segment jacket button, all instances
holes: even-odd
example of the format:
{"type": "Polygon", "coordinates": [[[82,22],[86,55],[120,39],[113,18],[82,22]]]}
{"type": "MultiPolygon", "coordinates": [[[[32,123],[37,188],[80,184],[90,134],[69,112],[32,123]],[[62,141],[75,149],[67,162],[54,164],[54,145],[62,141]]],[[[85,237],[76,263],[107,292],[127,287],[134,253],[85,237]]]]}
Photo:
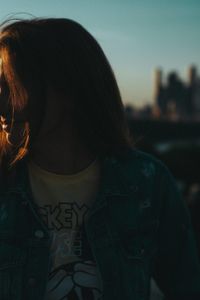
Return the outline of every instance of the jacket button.
{"type": "Polygon", "coordinates": [[[143,255],[145,251],[145,249],[143,248],[140,249],[140,254],[143,255]]]}
{"type": "Polygon", "coordinates": [[[39,238],[43,238],[44,236],[44,232],[41,230],[36,230],[34,234],[35,236],[35,237],[39,238]]]}
{"type": "Polygon", "coordinates": [[[114,164],[118,163],[117,162],[116,159],[112,157],[111,159],[111,163],[114,164]]]}
{"type": "Polygon", "coordinates": [[[36,284],[36,279],[34,277],[30,277],[28,280],[28,284],[30,287],[34,287],[36,284]]]}
{"type": "Polygon", "coordinates": [[[138,190],[138,186],[132,185],[131,184],[130,189],[134,192],[136,192],[138,190]]]}

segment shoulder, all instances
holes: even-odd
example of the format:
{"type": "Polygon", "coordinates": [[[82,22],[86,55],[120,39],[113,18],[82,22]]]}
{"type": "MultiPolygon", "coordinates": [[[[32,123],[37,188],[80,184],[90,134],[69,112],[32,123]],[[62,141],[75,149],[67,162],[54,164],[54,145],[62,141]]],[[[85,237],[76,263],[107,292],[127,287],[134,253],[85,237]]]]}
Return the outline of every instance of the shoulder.
{"type": "Polygon", "coordinates": [[[143,151],[136,149],[131,148],[124,157],[118,161],[118,167],[121,179],[126,181],[129,187],[131,187],[130,193],[137,191],[139,192],[138,196],[142,198],[153,198],[154,203],[158,201],[156,199],[164,198],[162,194],[170,192],[168,190],[172,190],[178,194],[178,188],[174,177],[166,164],[159,159],[153,155],[143,151]]]}
{"type": "Polygon", "coordinates": [[[135,173],[143,175],[143,177],[152,178],[158,176],[156,175],[165,174],[169,174],[170,172],[169,168],[166,166],[164,162],[163,162],[155,156],[146,152],[133,148],[131,148],[126,154],[123,159],[119,159],[119,163],[124,170],[129,174],[131,175],[135,173]]]}

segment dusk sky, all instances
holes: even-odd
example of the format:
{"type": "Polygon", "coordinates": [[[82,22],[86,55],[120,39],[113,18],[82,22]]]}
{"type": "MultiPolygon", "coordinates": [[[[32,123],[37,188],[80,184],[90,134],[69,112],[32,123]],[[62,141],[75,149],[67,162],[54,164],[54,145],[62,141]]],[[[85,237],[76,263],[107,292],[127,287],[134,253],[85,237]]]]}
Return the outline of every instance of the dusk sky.
{"type": "MultiPolygon", "coordinates": [[[[171,71],[176,70],[185,81],[187,77],[187,69],[190,64],[195,64],[199,70],[200,75],[200,0],[98,0],[47,0],[36,0],[32,1],[22,0],[10,0],[4,1],[0,0],[0,21],[5,20],[9,14],[16,13],[30,13],[37,17],[64,17],[76,20],[88,30],[97,40],[101,46],[109,60],[115,73],[122,97],[124,103],[130,103],[140,106],[144,104],[153,102],[153,70],[157,67],[162,67],[165,74],[171,71]]],[[[21,17],[27,17],[26,15],[20,14],[21,17]]]]}

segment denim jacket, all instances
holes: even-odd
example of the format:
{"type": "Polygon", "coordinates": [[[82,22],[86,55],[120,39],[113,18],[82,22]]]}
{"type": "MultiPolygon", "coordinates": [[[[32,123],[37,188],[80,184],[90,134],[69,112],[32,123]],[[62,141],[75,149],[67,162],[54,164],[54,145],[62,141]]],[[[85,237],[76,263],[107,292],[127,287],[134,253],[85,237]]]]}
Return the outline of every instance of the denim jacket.
{"type": "MultiPolygon", "coordinates": [[[[167,299],[200,299],[200,266],[196,248],[194,235],[188,210],[176,185],[175,180],[169,170],[162,162],[151,155],[132,148],[124,157],[112,156],[101,159],[102,173],[100,187],[85,227],[87,237],[98,266],[103,284],[104,300],[148,300],[150,293],[150,279],[154,278],[167,299]]],[[[1,179],[0,194],[0,300],[43,300],[48,277],[51,237],[46,226],[37,214],[32,196],[29,179],[26,158],[16,164],[16,175],[12,183],[6,184],[1,179]]]]}

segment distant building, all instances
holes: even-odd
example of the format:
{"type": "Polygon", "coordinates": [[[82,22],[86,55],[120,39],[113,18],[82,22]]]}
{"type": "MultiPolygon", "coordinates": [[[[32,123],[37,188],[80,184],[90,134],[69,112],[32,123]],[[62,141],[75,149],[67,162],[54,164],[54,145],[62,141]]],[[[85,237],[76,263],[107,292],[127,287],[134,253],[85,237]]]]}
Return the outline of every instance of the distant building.
{"type": "Polygon", "coordinates": [[[135,109],[134,109],[133,105],[129,104],[125,104],[127,105],[124,105],[124,111],[126,115],[126,116],[128,119],[132,119],[134,116],[135,109]]]}
{"type": "Polygon", "coordinates": [[[188,90],[188,107],[191,107],[190,110],[193,109],[192,113],[193,113],[194,118],[200,118],[200,78],[198,77],[197,70],[195,66],[191,66],[188,71],[188,84],[189,82],[188,90]]]}
{"type": "Polygon", "coordinates": [[[155,72],[155,85],[154,89],[155,107],[159,108],[161,117],[173,119],[200,119],[200,79],[197,74],[197,70],[195,66],[190,66],[188,73],[188,82],[185,83],[181,80],[176,72],[172,72],[168,74],[166,84],[163,83],[163,73],[161,69],[157,69],[155,72]]]}

